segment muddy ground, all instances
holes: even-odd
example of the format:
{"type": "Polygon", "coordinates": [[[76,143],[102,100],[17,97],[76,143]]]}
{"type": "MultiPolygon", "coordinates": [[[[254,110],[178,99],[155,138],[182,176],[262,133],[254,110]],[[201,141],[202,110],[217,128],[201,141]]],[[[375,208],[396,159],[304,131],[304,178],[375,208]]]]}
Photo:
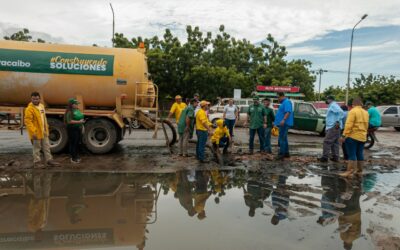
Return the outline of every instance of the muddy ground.
{"type": "MultiPolygon", "coordinates": [[[[195,144],[191,143],[189,152],[191,157],[181,157],[177,155],[178,149],[176,145],[171,149],[175,152],[171,155],[162,138],[152,139],[153,132],[144,130],[134,130],[133,134],[125,137],[110,154],[102,155],[93,155],[88,152],[83,153],[81,165],[71,165],[67,154],[56,155],[55,159],[62,164],[56,171],[80,170],[103,171],[156,172],[167,172],[185,169],[218,167],[210,152],[208,152],[209,164],[199,164],[194,157],[195,144]]],[[[321,166],[321,170],[328,167],[333,169],[344,164],[321,164],[316,160],[321,154],[323,137],[309,133],[294,131],[289,135],[291,158],[281,162],[275,162],[273,158],[277,151],[277,137],[272,137],[273,155],[267,155],[256,153],[252,156],[248,155],[248,129],[236,129],[235,143],[231,150],[231,154],[225,158],[225,165],[232,167],[245,167],[251,170],[255,170],[263,167],[287,165],[301,168],[313,166],[321,166]]],[[[377,136],[380,142],[376,143],[372,149],[365,151],[367,161],[366,165],[367,171],[390,171],[399,168],[400,152],[400,133],[390,128],[378,130],[377,136]]],[[[7,169],[28,169],[32,167],[31,158],[31,145],[27,138],[27,134],[21,135],[19,131],[0,130],[0,167],[7,169]]],[[[258,147],[256,139],[255,152],[258,147]]]]}
{"type": "MultiPolygon", "coordinates": [[[[164,174],[173,176],[186,171],[200,171],[206,173],[217,170],[226,175],[239,176],[230,178],[236,181],[237,189],[227,192],[229,197],[242,189],[258,183],[271,185],[276,178],[271,176],[283,176],[289,180],[283,187],[285,195],[293,196],[291,208],[294,217],[289,219],[290,223],[281,226],[290,232],[290,228],[297,228],[291,234],[299,238],[286,249],[307,249],[316,245],[318,249],[335,249],[342,236],[351,232],[349,224],[340,222],[338,227],[331,225],[324,229],[324,236],[329,230],[333,230],[333,236],[321,237],[332,242],[326,244],[306,232],[319,232],[321,228],[315,227],[315,218],[324,206],[319,204],[321,194],[330,190],[325,188],[324,180],[339,180],[338,174],[344,167],[344,163],[333,163],[321,164],[317,160],[321,153],[323,138],[309,133],[292,132],[289,136],[291,158],[282,162],[273,161],[277,151],[277,138],[272,139],[274,155],[257,154],[248,155],[248,131],[244,129],[236,129],[235,145],[231,149],[231,154],[224,158],[225,164],[221,166],[212,160],[212,154],[208,152],[210,164],[199,164],[194,157],[195,143],[190,144],[190,157],[181,157],[177,155],[177,148],[173,147],[173,154],[166,148],[164,139],[152,139],[153,131],[137,130],[118,145],[113,152],[105,155],[93,155],[87,152],[83,153],[81,165],[71,165],[67,154],[55,155],[55,159],[62,164],[59,167],[38,171],[55,175],[76,173],[87,174],[102,172],[112,175],[135,174],[142,179],[149,175],[159,178],[164,174]],[[305,224],[297,224],[295,218],[305,218],[305,224]],[[242,172],[248,177],[241,180],[242,172]]],[[[338,205],[347,204],[349,199],[362,189],[357,199],[358,205],[362,207],[363,227],[353,249],[400,249],[400,182],[398,178],[400,173],[400,133],[392,129],[382,129],[376,133],[379,140],[372,149],[365,151],[366,161],[363,180],[354,180],[345,182],[346,192],[331,191],[344,201],[338,205]],[[366,191],[362,186],[370,182],[372,175],[373,187],[366,191]]],[[[12,176],[16,173],[29,176],[36,173],[32,168],[31,147],[26,134],[22,136],[16,131],[0,130],[0,176],[12,176]]],[[[256,214],[257,218],[270,217],[274,209],[267,206],[256,214]]],[[[219,213],[218,204],[210,207],[210,214],[219,213]]],[[[265,224],[260,224],[260,230],[268,230],[273,233],[274,228],[267,228],[265,224]]],[[[247,236],[249,248],[254,232],[247,236]]],[[[162,199],[168,204],[173,198],[166,196],[162,199]]],[[[156,230],[164,224],[160,222],[154,226],[156,230]]],[[[216,239],[208,248],[214,248],[217,243],[216,239]]],[[[259,247],[273,243],[259,242],[259,247]]],[[[285,240],[277,240],[276,244],[285,244],[285,240]]],[[[163,237],[153,233],[152,239],[163,237]]],[[[241,224],[249,221],[241,217],[241,224]]],[[[233,218],[226,216],[225,221],[231,221],[233,218]]],[[[237,197],[230,197],[231,201],[237,201],[237,197]]],[[[177,245],[174,249],[180,249],[183,245],[177,245]]],[[[165,190],[174,190],[171,186],[165,190]]],[[[180,216],[177,222],[184,220],[180,216]]],[[[4,193],[0,197],[9,195],[4,193]]],[[[255,226],[259,222],[252,222],[255,226]]],[[[192,227],[199,227],[196,223],[192,227]]],[[[151,249],[163,249],[155,247],[151,249]]]]}

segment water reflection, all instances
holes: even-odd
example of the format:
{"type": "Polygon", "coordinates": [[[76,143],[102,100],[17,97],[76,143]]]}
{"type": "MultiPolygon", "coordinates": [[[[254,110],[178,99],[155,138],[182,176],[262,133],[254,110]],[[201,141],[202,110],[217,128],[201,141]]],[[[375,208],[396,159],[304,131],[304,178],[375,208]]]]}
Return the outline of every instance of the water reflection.
{"type": "Polygon", "coordinates": [[[0,192],[5,195],[0,198],[0,249],[43,248],[55,248],[59,247],[78,248],[85,246],[134,246],[138,249],[144,249],[147,241],[151,236],[149,224],[157,224],[158,210],[163,208],[158,206],[161,190],[164,197],[174,197],[181,210],[173,212],[186,217],[194,217],[196,221],[208,219],[209,207],[217,207],[227,199],[230,192],[240,192],[243,198],[235,206],[243,206],[243,213],[253,218],[257,213],[269,217],[271,225],[276,228],[296,217],[316,216],[316,222],[324,228],[334,225],[345,249],[352,249],[354,242],[361,234],[361,218],[360,197],[366,185],[370,190],[377,178],[367,178],[363,181],[348,181],[332,176],[320,176],[321,187],[303,184],[297,184],[287,176],[272,173],[250,172],[243,170],[222,170],[217,169],[208,171],[181,171],[174,173],[156,174],[66,173],[49,173],[39,172],[4,174],[0,176],[0,192]]]}

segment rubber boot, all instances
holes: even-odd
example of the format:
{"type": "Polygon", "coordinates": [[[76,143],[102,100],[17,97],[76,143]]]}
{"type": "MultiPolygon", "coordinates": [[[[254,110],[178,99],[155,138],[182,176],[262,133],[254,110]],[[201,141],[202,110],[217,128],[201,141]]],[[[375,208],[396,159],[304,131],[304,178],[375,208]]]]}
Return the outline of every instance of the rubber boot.
{"type": "Polygon", "coordinates": [[[339,174],[339,176],[347,178],[351,178],[353,175],[354,171],[355,171],[357,166],[357,162],[355,161],[351,161],[349,160],[347,164],[347,170],[343,173],[339,174]]]}
{"type": "Polygon", "coordinates": [[[362,174],[364,166],[364,161],[357,161],[357,169],[356,174],[360,177],[362,177],[363,174],[362,174]]]}

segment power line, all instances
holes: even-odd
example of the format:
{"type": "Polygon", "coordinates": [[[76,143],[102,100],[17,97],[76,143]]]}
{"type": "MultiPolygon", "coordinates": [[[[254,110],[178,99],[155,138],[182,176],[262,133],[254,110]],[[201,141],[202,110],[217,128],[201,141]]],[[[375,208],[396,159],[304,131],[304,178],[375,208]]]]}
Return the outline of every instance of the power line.
{"type": "MultiPolygon", "coordinates": [[[[374,75],[389,76],[400,77],[400,73],[393,73],[395,74],[390,73],[386,73],[362,72],[356,72],[352,71],[354,72],[350,72],[351,75],[362,75],[360,74],[366,75],[370,75],[370,74],[374,75]]],[[[349,73],[346,71],[336,70],[328,70],[330,69],[326,70],[327,73],[332,73],[345,74],[349,73]]],[[[319,70],[319,69],[315,70],[310,70],[311,72],[315,72],[319,70]]]]}

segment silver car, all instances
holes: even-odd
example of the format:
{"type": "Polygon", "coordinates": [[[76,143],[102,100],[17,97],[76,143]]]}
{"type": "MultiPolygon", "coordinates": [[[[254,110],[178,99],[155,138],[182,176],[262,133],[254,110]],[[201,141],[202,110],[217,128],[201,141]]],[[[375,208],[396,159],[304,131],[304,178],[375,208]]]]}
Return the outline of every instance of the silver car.
{"type": "Polygon", "coordinates": [[[377,108],[381,114],[382,125],[380,126],[385,127],[393,127],[398,131],[400,132],[400,105],[392,105],[390,106],[378,106],[377,108]]]}

